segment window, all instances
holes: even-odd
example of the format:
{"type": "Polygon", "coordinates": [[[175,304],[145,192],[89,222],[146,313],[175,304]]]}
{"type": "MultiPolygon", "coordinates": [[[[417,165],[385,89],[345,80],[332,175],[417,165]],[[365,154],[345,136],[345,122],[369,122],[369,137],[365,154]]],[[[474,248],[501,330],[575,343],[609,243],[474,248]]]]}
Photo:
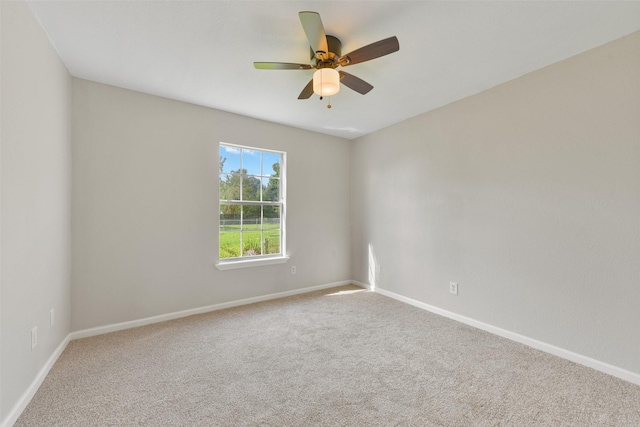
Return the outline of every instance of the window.
{"type": "Polygon", "coordinates": [[[284,184],[285,171],[284,167],[285,153],[227,144],[220,144],[219,157],[219,190],[220,196],[219,255],[220,261],[243,261],[282,257],[284,253],[284,213],[285,209],[284,184]]]}

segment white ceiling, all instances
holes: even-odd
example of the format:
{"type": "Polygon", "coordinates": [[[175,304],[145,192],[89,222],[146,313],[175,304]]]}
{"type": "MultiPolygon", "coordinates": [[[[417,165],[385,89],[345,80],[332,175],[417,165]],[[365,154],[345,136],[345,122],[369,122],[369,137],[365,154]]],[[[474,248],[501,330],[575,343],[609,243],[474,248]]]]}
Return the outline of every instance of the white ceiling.
{"type": "Polygon", "coordinates": [[[310,130],[352,139],[476,93],[640,29],[640,2],[596,1],[514,1],[510,2],[476,1],[181,1],[76,1],[29,1],[30,6],[73,76],[310,130]],[[255,70],[253,61],[309,63],[309,47],[297,13],[304,10],[319,11],[327,33],[337,37],[343,42],[343,54],[392,35],[399,38],[400,52],[344,69],[374,85],[374,90],[363,96],[345,87],[331,99],[332,109],[314,95],[310,100],[298,100],[297,96],[311,78],[313,70],[255,70]]]}

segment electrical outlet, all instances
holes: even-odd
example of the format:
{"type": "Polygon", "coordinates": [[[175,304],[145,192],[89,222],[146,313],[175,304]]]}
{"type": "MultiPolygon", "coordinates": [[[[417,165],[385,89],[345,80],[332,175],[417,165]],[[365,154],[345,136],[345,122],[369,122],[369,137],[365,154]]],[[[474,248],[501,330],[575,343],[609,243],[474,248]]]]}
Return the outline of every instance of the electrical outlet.
{"type": "Polygon", "coordinates": [[[50,326],[51,328],[54,324],[55,317],[54,316],[54,309],[51,309],[50,312],[50,326]]]}
{"type": "Polygon", "coordinates": [[[32,351],[36,346],[37,344],[37,326],[36,326],[31,329],[31,347],[32,351]]]}
{"type": "Polygon", "coordinates": [[[296,266],[291,266],[291,274],[294,275],[296,274],[296,266]]]}
{"type": "Polygon", "coordinates": [[[451,282],[449,283],[450,289],[450,293],[457,295],[458,293],[458,283],[456,282],[451,282]]]}

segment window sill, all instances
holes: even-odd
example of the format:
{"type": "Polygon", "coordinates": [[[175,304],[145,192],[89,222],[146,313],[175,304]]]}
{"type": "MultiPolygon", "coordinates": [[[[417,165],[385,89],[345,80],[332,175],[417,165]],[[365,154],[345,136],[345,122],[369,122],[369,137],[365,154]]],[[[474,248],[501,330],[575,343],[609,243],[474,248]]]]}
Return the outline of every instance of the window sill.
{"type": "Polygon", "coordinates": [[[285,256],[269,258],[256,259],[240,260],[236,261],[220,262],[215,265],[218,270],[225,270],[245,268],[262,266],[269,265],[280,264],[288,262],[289,257],[285,256]]]}

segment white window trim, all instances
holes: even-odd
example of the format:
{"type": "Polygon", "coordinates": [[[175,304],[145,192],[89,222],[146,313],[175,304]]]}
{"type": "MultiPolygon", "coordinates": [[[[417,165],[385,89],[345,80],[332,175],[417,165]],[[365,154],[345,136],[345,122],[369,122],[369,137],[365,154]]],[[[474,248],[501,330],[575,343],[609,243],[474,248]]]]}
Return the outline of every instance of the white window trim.
{"type": "Polygon", "coordinates": [[[290,257],[286,256],[279,256],[277,257],[266,258],[256,259],[244,259],[232,261],[221,261],[215,264],[216,268],[219,270],[227,270],[261,266],[270,265],[281,264],[285,263],[289,261],[290,257]]]}
{"type": "MultiPolygon", "coordinates": [[[[236,147],[242,149],[253,149],[270,152],[279,153],[282,157],[280,182],[281,182],[281,239],[281,254],[270,256],[267,255],[254,258],[242,258],[220,259],[219,254],[215,267],[220,271],[269,265],[282,264],[288,262],[290,257],[286,255],[286,201],[287,157],[287,152],[257,147],[253,147],[223,142],[218,142],[218,153],[221,145],[236,147]]],[[[218,221],[218,252],[219,250],[219,230],[220,225],[218,221]]]]}

